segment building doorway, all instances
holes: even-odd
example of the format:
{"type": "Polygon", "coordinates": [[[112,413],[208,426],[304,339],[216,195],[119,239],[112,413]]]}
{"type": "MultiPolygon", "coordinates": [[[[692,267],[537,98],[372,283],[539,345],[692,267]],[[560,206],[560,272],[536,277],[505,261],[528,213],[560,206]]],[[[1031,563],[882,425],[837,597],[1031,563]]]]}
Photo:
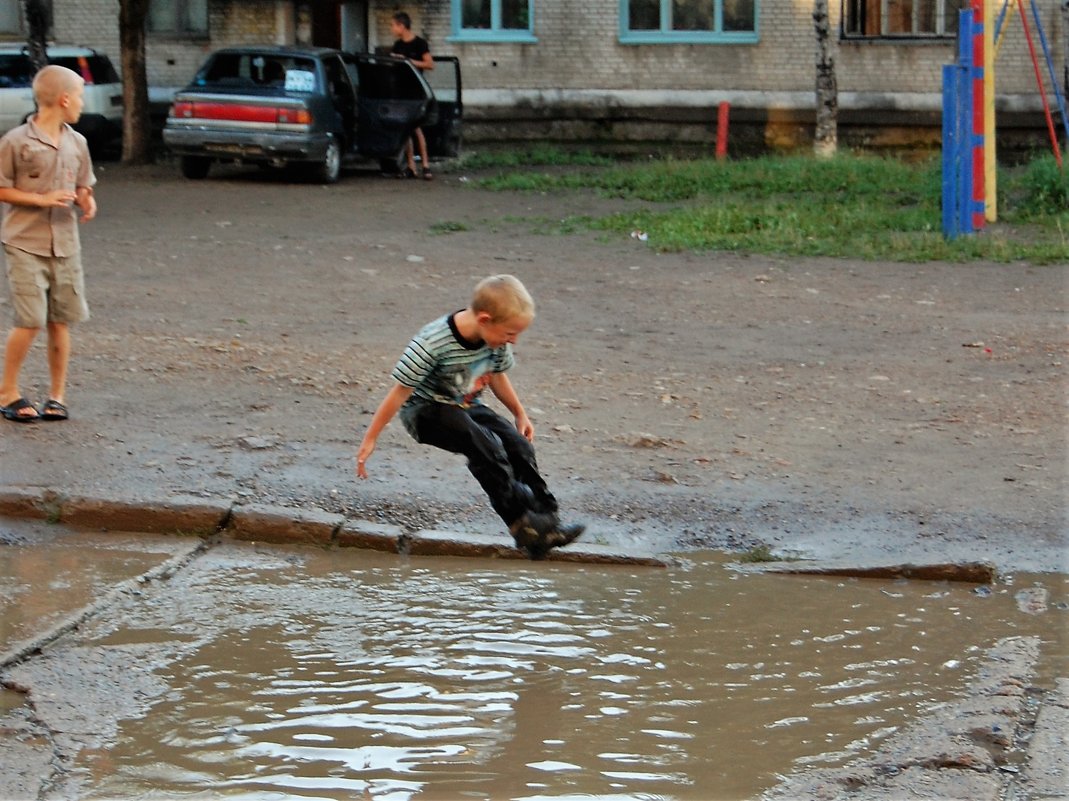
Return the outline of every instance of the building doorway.
{"type": "Polygon", "coordinates": [[[342,49],[352,52],[366,52],[368,45],[368,0],[305,0],[296,5],[296,38],[298,44],[342,49]]]}

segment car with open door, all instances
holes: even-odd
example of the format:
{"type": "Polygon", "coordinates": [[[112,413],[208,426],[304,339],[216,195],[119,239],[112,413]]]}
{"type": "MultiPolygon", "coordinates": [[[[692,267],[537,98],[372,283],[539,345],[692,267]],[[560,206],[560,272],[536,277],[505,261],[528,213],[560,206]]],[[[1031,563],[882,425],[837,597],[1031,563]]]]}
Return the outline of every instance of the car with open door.
{"type": "Polygon", "coordinates": [[[338,180],[343,165],[370,159],[384,165],[397,163],[412,132],[434,111],[435,95],[423,75],[407,61],[389,56],[353,54],[327,48],[249,47],[224,48],[212,54],[187,87],[177,93],[163,131],[164,143],[179,158],[183,175],[194,180],[206,177],[215,161],[296,168],[327,184],[338,180]]]}

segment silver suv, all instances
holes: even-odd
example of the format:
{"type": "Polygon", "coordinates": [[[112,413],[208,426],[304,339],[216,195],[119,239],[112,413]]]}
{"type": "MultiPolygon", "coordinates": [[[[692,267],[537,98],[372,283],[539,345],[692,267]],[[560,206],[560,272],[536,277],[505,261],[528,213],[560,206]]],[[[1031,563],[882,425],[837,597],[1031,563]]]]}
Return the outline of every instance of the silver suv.
{"type": "MultiPolygon", "coordinates": [[[[91,48],[66,46],[50,46],[47,51],[49,62],[70,68],[85,79],[84,108],[81,118],[74,127],[86,137],[93,152],[97,155],[107,151],[121,141],[123,109],[123,93],[121,80],[107,56],[91,48]]],[[[0,44],[0,136],[21,123],[36,110],[31,87],[34,71],[26,45],[17,44],[0,44]]]]}

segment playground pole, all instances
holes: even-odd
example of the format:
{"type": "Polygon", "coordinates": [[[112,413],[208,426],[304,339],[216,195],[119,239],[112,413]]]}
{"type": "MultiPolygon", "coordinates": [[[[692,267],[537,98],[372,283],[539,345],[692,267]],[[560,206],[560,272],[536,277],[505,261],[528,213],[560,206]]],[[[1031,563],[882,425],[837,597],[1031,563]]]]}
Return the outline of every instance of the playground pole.
{"type": "Polygon", "coordinates": [[[995,93],[994,0],[983,0],[983,63],[984,163],[984,209],[985,219],[989,222],[997,221],[997,170],[995,138],[996,123],[995,116],[995,93]]]}
{"type": "Polygon", "coordinates": [[[978,231],[984,227],[986,215],[986,147],[984,140],[986,129],[986,117],[985,86],[989,83],[986,71],[986,33],[984,29],[986,0],[972,0],[970,9],[973,23],[970,27],[970,42],[966,43],[971,52],[970,89],[972,102],[971,111],[969,151],[972,171],[970,196],[968,200],[971,211],[971,225],[969,230],[978,231]]]}

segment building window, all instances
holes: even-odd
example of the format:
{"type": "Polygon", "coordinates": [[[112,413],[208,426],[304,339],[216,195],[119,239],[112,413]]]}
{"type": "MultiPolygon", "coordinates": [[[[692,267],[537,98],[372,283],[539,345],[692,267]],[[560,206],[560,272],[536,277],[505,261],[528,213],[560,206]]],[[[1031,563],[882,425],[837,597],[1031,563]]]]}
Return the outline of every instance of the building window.
{"type": "Polygon", "coordinates": [[[757,13],[756,0],[621,0],[620,25],[620,42],[637,44],[666,43],[757,42],[757,13]]]}
{"type": "Polygon", "coordinates": [[[843,0],[843,38],[906,38],[956,37],[958,28],[958,12],[963,6],[960,0],[843,0]]]}
{"type": "Polygon", "coordinates": [[[536,41],[533,32],[533,0],[452,0],[452,40],[459,41],[531,42],[536,41]]]}
{"type": "MultiPolygon", "coordinates": [[[[0,33],[24,36],[28,34],[28,28],[24,17],[22,0],[0,0],[0,33]]],[[[43,4],[47,20],[49,38],[51,38],[53,17],[52,0],[44,0],[43,4]]]]}
{"type": "Polygon", "coordinates": [[[149,0],[147,27],[148,32],[183,36],[207,34],[208,29],[208,21],[207,0],[149,0]]]}

